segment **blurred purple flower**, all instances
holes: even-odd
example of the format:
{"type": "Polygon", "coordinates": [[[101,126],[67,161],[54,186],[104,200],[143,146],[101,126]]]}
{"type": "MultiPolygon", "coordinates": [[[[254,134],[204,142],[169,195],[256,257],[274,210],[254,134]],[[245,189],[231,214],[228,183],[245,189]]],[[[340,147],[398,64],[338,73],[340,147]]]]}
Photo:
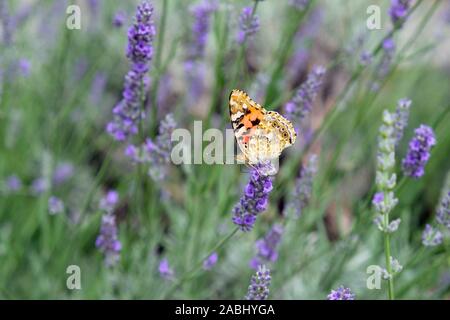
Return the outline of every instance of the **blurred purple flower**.
{"type": "Polygon", "coordinates": [[[47,181],[42,177],[38,178],[34,179],[31,186],[32,193],[35,195],[38,195],[43,193],[49,189],[49,185],[47,181]]]}
{"type": "Polygon", "coordinates": [[[436,217],[437,222],[445,227],[450,230],[450,190],[442,199],[439,206],[437,210],[436,217]]]}
{"type": "Polygon", "coordinates": [[[382,47],[383,49],[383,54],[379,63],[376,67],[375,81],[372,83],[371,90],[374,91],[378,91],[380,87],[380,82],[384,79],[391,69],[392,62],[395,54],[396,48],[395,42],[392,38],[388,38],[383,41],[382,47]]]}
{"type": "Polygon", "coordinates": [[[112,213],[112,212],[118,203],[119,199],[119,195],[117,191],[113,190],[109,190],[100,200],[99,207],[100,209],[105,211],[108,213],[112,213]]]}
{"type": "Polygon", "coordinates": [[[407,98],[403,98],[398,101],[395,116],[396,116],[395,125],[394,123],[395,132],[396,146],[398,146],[403,136],[404,130],[406,127],[408,123],[409,114],[409,110],[411,105],[411,100],[407,98]]]}
{"type": "Polygon", "coordinates": [[[345,288],[344,286],[340,286],[335,290],[331,290],[331,292],[327,297],[328,300],[354,300],[355,298],[355,296],[350,289],[351,288],[345,288]]]}
{"type": "Polygon", "coordinates": [[[95,245],[105,256],[105,264],[109,267],[115,265],[119,261],[120,257],[120,252],[122,248],[121,242],[118,240],[116,220],[114,215],[108,213],[103,215],[99,234],[96,239],[95,245]]]}
{"type": "Polygon", "coordinates": [[[64,211],[64,204],[62,200],[54,196],[51,196],[48,200],[48,207],[49,213],[53,215],[63,213],[64,211]]]}
{"type": "Polygon", "coordinates": [[[27,59],[23,58],[18,60],[18,70],[22,76],[27,77],[30,75],[31,67],[31,62],[27,59]]]}
{"type": "Polygon", "coordinates": [[[303,118],[310,114],[312,107],[313,102],[323,82],[324,77],[326,70],[323,66],[315,66],[312,71],[308,76],[306,81],[302,84],[293,97],[285,106],[287,117],[298,124],[303,118]]]}
{"type": "Polygon", "coordinates": [[[22,187],[22,182],[20,178],[17,175],[13,174],[6,178],[5,185],[6,189],[9,191],[15,192],[20,190],[22,187]]]}
{"type": "Polygon", "coordinates": [[[443,239],[442,233],[436,228],[435,228],[428,224],[426,224],[425,228],[422,235],[422,244],[425,246],[436,246],[442,243],[443,239]]]}
{"type": "Polygon", "coordinates": [[[54,172],[53,174],[52,181],[54,185],[58,185],[62,184],[72,177],[74,174],[74,167],[71,163],[67,162],[62,162],[56,167],[54,172]]]}
{"type": "Polygon", "coordinates": [[[143,117],[142,103],[143,87],[145,84],[145,74],[149,68],[149,64],[153,55],[153,39],[156,32],[154,24],[152,20],[153,6],[148,2],[144,1],[137,9],[135,23],[128,29],[128,43],[126,56],[130,59],[132,65],[131,69],[125,77],[123,95],[123,99],[113,108],[114,120],[108,124],[106,129],[109,134],[119,141],[125,141],[128,136],[138,134],[137,122],[143,117]]]}
{"type": "Polygon", "coordinates": [[[98,106],[102,100],[102,96],[104,92],[107,82],[107,77],[106,73],[100,71],[96,73],[92,82],[90,91],[90,95],[89,99],[91,104],[95,106],[98,106]]]}
{"type": "Polygon", "coordinates": [[[391,18],[392,23],[396,23],[401,20],[402,22],[400,23],[403,23],[406,16],[411,5],[412,1],[410,0],[391,0],[391,5],[389,9],[389,14],[391,18]]]}
{"type": "Polygon", "coordinates": [[[271,280],[270,270],[263,265],[258,267],[256,274],[251,277],[251,281],[248,290],[247,294],[245,297],[246,300],[267,300],[269,293],[269,288],[271,280]]]}
{"type": "Polygon", "coordinates": [[[210,15],[216,10],[218,6],[216,1],[204,0],[204,1],[191,7],[190,10],[191,13],[194,17],[194,22],[192,26],[192,40],[188,49],[188,60],[195,60],[203,58],[208,35],[209,30],[210,26],[210,15]]]}
{"type": "Polygon", "coordinates": [[[121,28],[125,22],[126,18],[126,16],[124,12],[123,11],[119,11],[115,13],[112,24],[113,24],[113,26],[117,28],[121,28]]]}
{"type": "Polygon", "coordinates": [[[242,231],[246,232],[251,230],[256,220],[257,215],[267,209],[269,194],[273,187],[272,184],[272,179],[270,176],[266,176],[261,173],[266,165],[259,165],[251,171],[249,181],[245,188],[244,193],[233,209],[233,217],[232,219],[233,223],[240,227],[242,231]]]}
{"type": "Polygon", "coordinates": [[[162,277],[166,279],[169,279],[173,277],[174,273],[169,264],[168,260],[165,258],[160,261],[159,267],[158,269],[161,276],[162,277]]]}
{"type": "Polygon", "coordinates": [[[289,0],[289,4],[295,7],[296,9],[301,10],[305,10],[308,5],[310,1],[311,0],[289,0]]]}
{"type": "Polygon", "coordinates": [[[204,270],[208,270],[212,269],[215,264],[216,264],[218,260],[218,256],[217,252],[213,252],[208,258],[204,260],[203,264],[203,268],[204,270]]]}
{"type": "Polygon", "coordinates": [[[298,218],[299,218],[309,203],[311,196],[312,192],[313,180],[314,176],[317,171],[317,155],[312,155],[308,160],[307,164],[301,171],[300,175],[297,179],[295,183],[295,188],[286,206],[285,210],[284,215],[289,215],[294,214],[298,218]]]}
{"type": "Polygon", "coordinates": [[[244,7],[239,17],[239,29],[237,35],[237,43],[242,44],[255,35],[260,28],[260,24],[258,16],[253,12],[253,7],[244,7]]]}
{"type": "Polygon", "coordinates": [[[283,226],[279,224],[275,224],[263,238],[256,241],[257,254],[250,262],[250,268],[257,269],[259,265],[267,263],[275,262],[278,258],[277,248],[281,240],[282,235],[283,231],[283,226]]]}
{"type": "Polygon", "coordinates": [[[3,39],[3,45],[6,47],[12,44],[13,40],[12,41],[13,35],[13,20],[11,15],[10,14],[8,5],[8,1],[4,0],[0,1],[0,20],[2,25],[3,39]]]}
{"type": "Polygon", "coordinates": [[[425,173],[424,168],[430,157],[430,150],[436,143],[435,135],[431,127],[425,125],[421,125],[420,127],[415,130],[415,136],[410,140],[408,151],[402,163],[402,168],[405,175],[411,177],[416,178],[420,178],[425,173]]]}

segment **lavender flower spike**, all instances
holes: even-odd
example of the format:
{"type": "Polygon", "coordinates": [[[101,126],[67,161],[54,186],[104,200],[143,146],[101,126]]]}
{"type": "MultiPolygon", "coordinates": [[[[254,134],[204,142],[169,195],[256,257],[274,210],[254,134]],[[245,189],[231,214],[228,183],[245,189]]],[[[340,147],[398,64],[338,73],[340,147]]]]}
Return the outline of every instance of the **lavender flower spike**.
{"type": "Polygon", "coordinates": [[[317,170],[317,155],[312,155],[308,160],[307,165],[301,170],[300,176],[297,180],[295,184],[295,188],[290,200],[287,205],[284,213],[286,216],[289,215],[294,214],[295,217],[299,218],[309,203],[311,197],[313,182],[313,178],[317,170]]]}
{"type": "Polygon", "coordinates": [[[324,76],[326,72],[325,68],[321,66],[315,66],[308,76],[306,82],[303,83],[297,91],[294,96],[285,106],[286,113],[288,118],[297,123],[311,113],[312,107],[313,102],[323,82],[324,76]]]}
{"type": "Polygon", "coordinates": [[[443,198],[437,210],[437,213],[436,218],[437,222],[445,227],[450,231],[450,190],[443,198]]]}
{"type": "Polygon", "coordinates": [[[424,175],[425,171],[424,168],[430,157],[430,150],[436,143],[435,135],[431,127],[425,125],[421,125],[420,127],[415,130],[415,135],[410,142],[407,154],[403,160],[402,165],[403,170],[405,175],[414,178],[419,178],[424,175]]]}
{"type": "Polygon", "coordinates": [[[261,167],[266,165],[263,165],[253,170],[250,175],[250,179],[239,202],[235,206],[233,210],[233,216],[232,221],[239,226],[242,231],[246,232],[251,230],[256,220],[258,214],[266,210],[268,203],[269,194],[273,187],[272,184],[272,179],[270,176],[266,176],[261,173],[261,167]]]}
{"type": "Polygon", "coordinates": [[[124,141],[131,135],[135,135],[138,131],[138,127],[137,123],[144,115],[141,107],[143,87],[147,79],[145,75],[149,68],[149,64],[153,55],[153,39],[156,32],[154,24],[152,20],[153,8],[149,2],[143,2],[137,9],[135,22],[128,31],[128,45],[126,54],[132,64],[131,69],[125,77],[124,89],[122,94],[123,99],[113,108],[114,120],[108,124],[106,130],[111,135],[118,141],[124,141]]]}
{"type": "Polygon", "coordinates": [[[247,300],[264,300],[268,299],[270,282],[271,282],[270,270],[263,265],[258,267],[256,274],[252,276],[250,284],[248,288],[248,292],[245,298],[247,300]]]}
{"type": "Polygon", "coordinates": [[[396,23],[399,21],[403,21],[400,23],[403,23],[406,16],[411,5],[411,0],[391,0],[391,6],[389,9],[389,14],[391,18],[392,23],[396,23]]]}
{"type": "Polygon", "coordinates": [[[242,44],[252,37],[258,31],[260,26],[259,19],[253,12],[252,7],[244,7],[239,17],[239,30],[237,36],[237,43],[242,44]]]}
{"type": "Polygon", "coordinates": [[[278,259],[278,255],[277,248],[281,239],[283,231],[283,225],[275,224],[269,231],[265,236],[265,237],[256,241],[257,255],[251,260],[250,265],[253,269],[257,269],[259,265],[261,265],[264,263],[274,262],[278,259]]]}
{"type": "Polygon", "coordinates": [[[119,261],[120,257],[120,252],[122,248],[121,242],[118,240],[117,233],[117,229],[115,217],[113,214],[108,213],[103,215],[101,224],[100,233],[97,238],[95,244],[98,249],[105,255],[105,262],[106,266],[110,267],[114,265],[119,261]]]}
{"type": "Polygon", "coordinates": [[[395,115],[396,113],[396,120],[394,125],[395,127],[395,140],[396,146],[398,146],[403,136],[404,129],[405,129],[408,123],[409,114],[409,110],[411,105],[411,100],[406,98],[403,98],[398,101],[396,110],[395,115]]]}
{"type": "Polygon", "coordinates": [[[192,36],[193,38],[189,49],[188,56],[189,56],[188,60],[195,60],[203,58],[205,50],[209,28],[210,28],[210,15],[215,11],[217,7],[217,3],[209,0],[204,0],[204,1],[190,8],[190,12],[194,17],[195,21],[192,27],[192,36]]]}
{"type": "Polygon", "coordinates": [[[335,290],[331,290],[331,292],[327,297],[328,300],[355,300],[355,296],[350,289],[351,288],[345,288],[344,286],[340,286],[335,290]]]}
{"type": "Polygon", "coordinates": [[[161,276],[162,277],[166,279],[169,279],[173,277],[174,273],[172,269],[169,264],[168,260],[165,258],[160,261],[159,267],[158,269],[161,276]]]}

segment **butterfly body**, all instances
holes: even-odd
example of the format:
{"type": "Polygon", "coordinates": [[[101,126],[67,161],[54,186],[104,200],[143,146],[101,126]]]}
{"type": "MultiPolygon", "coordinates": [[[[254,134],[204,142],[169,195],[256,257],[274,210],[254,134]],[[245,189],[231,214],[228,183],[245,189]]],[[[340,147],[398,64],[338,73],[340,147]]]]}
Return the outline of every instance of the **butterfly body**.
{"type": "Polygon", "coordinates": [[[243,155],[244,162],[250,165],[255,165],[266,161],[270,161],[278,158],[283,150],[294,143],[296,139],[296,134],[291,122],[275,111],[267,111],[260,105],[251,99],[244,91],[235,89],[231,92],[229,101],[230,115],[232,125],[238,145],[243,155]]]}

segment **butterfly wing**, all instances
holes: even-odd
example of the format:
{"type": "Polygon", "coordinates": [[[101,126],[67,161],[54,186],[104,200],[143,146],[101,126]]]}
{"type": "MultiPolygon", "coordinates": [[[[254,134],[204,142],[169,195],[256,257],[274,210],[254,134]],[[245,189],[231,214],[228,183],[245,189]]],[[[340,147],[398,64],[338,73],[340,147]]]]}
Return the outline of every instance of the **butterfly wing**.
{"type": "Polygon", "coordinates": [[[255,102],[244,92],[240,90],[233,90],[230,95],[230,103],[229,101],[231,123],[234,130],[235,136],[239,147],[244,156],[245,162],[252,164],[256,164],[266,160],[278,158],[283,149],[293,144],[296,138],[296,134],[290,121],[285,118],[278,113],[273,111],[267,111],[260,105],[255,102]]]}

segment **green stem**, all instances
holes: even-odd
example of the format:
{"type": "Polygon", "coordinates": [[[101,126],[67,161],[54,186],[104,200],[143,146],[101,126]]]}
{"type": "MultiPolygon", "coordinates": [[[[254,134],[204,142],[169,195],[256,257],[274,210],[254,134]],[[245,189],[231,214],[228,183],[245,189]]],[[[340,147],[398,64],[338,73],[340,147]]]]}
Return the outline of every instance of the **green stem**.
{"type": "Polygon", "coordinates": [[[201,270],[204,261],[213,253],[218,251],[236,234],[239,229],[240,228],[236,227],[225,237],[216,244],[208,253],[204,258],[197,262],[197,263],[192,269],[187,272],[177,280],[173,286],[165,293],[162,299],[166,299],[177,289],[186,281],[194,278],[197,274],[199,270],[201,270]]]}
{"type": "MultiPolygon", "coordinates": [[[[390,300],[394,300],[394,275],[393,275],[390,261],[391,253],[390,240],[390,236],[389,232],[384,232],[384,243],[385,251],[386,269],[389,275],[388,282],[388,296],[390,300]]],[[[389,213],[384,214],[384,220],[385,226],[389,226],[389,213]]]]}

